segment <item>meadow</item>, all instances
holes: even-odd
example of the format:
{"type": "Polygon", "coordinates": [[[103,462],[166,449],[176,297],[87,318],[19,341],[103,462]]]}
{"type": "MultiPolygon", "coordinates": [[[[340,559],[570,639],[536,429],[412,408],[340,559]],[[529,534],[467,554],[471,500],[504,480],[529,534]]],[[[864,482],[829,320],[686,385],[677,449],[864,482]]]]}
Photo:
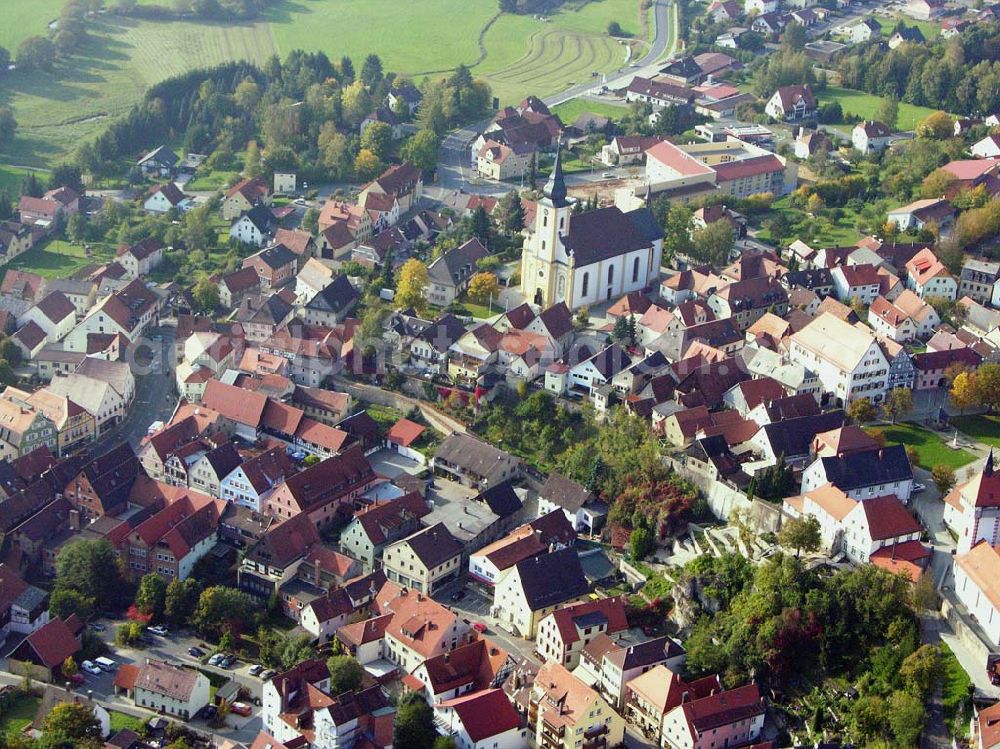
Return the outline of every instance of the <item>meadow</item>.
{"type": "MultiPolygon", "coordinates": [[[[90,40],[68,61],[58,64],[54,72],[14,70],[4,75],[0,87],[0,104],[13,107],[20,127],[16,139],[0,152],[0,164],[44,169],[66,157],[81,142],[104,130],[108,122],[136,104],[148,87],[170,76],[231,60],[265,61],[274,54],[283,56],[295,48],[324,51],[334,60],[348,54],[359,68],[367,53],[379,53],[385,68],[420,80],[465,64],[491,84],[503,103],[515,102],[530,93],[543,96],[623,65],[627,48],[606,35],[608,22],[617,21],[639,50],[647,31],[641,21],[639,0],[571,0],[544,21],[534,17],[499,14],[496,0],[425,0],[404,5],[390,0],[279,0],[259,21],[243,24],[152,20],[103,15],[90,20],[90,40]]],[[[12,50],[27,35],[44,33],[47,23],[57,16],[63,0],[3,0],[5,18],[0,43],[12,50]]],[[[7,183],[0,165],[0,187],[7,183]]]]}
{"type": "MultiPolygon", "coordinates": [[[[837,100],[841,105],[847,122],[847,116],[852,115],[856,118],[872,119],[877,117],[884,98],[858,90],[829,86],[818,96],[821,104],[837,100]]],[[[905,131],[914,129],[917,123],[936,110],[900,102],[898,112],[897,129],[905,131]]],[[[850,127],[840,128],[849,134],[850,127]]]]}

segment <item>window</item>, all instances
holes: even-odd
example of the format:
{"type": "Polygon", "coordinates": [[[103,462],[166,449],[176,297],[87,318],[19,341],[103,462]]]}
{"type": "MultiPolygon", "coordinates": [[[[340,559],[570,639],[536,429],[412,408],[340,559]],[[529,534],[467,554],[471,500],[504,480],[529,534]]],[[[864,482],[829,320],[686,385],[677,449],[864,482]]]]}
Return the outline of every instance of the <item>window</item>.
{"type": "Polygon", "coordinates": [[[638,281],[639,272],[640,266],[640,258],[636,257],[633,262],[632,279],[633,284],[638,281]]]}
{"type": "Polygon", "coordinates": [[[581,296],[586,297],[588,293],[589,285],[589,273],[585,272],[582,277],[581,296]]]}
{"type": "Polygon", "coordinates": [[[612,266],[608,268],[608,275],[607,280],[608,284],[609,284],[613,283],[614,275],[614,267],[612,266]]]}

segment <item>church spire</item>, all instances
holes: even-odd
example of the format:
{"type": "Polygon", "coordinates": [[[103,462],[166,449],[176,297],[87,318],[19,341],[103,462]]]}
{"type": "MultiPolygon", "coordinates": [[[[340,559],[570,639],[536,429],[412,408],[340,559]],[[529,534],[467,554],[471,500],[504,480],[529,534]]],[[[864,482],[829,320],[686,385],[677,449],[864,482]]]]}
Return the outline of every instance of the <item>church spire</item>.
{"type": "Polygon", "coordinates": [[[991,448],[984,466],[983,473],[986,476],[991,476],[994,471],[994,460],[993,451],[991,448]]]}
{"type": "Polygon", "coordinates": [[[555,207],[564,207],[570,204],[567,199],[567,190],[561,164],[561,138],[557,146],[553,169],[545,186],[544,193],[555,207]]]}

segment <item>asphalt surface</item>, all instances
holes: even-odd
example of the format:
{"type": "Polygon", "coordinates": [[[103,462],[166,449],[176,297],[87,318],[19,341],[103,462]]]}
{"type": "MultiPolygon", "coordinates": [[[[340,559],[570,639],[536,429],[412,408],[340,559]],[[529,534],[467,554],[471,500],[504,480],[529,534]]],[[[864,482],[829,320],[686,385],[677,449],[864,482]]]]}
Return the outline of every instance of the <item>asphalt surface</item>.
{"type": "Polygon", "coordinates": [[[122,422],[96,440],[91,449],[92,455],[101,455],[125,441],[138,448],[140,440],[146,435],[150,424],[157,420],[168,421],[176,405],[174,374],[174,338],[176,327],[162,323],[158,328],[149,330],[149,337],[139,342],[130,361],[136,380],[135,399],[122,422]]]}

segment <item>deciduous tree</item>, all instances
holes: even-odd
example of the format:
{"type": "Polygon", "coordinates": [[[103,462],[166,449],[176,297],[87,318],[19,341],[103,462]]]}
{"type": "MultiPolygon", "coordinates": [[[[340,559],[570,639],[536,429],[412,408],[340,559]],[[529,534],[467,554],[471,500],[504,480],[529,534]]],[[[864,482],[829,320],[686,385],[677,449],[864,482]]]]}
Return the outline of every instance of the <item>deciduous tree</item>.
{"type": "Polygon", "coordinates": [[[400,270],[397,282],[397,288],[394,300],[401,308],[413,307],[414,309],[421,310],[426,306],[426,288],[429,282],[429,277],[427,266],[417,258],[411,258],[405,262],[400,270]]]}
{"type": "Polygon", "coordinates": [[[882,409],[886,416],[888,416],[894,425],[896,419],[912,410],[913,406],[912,392],[909,388],[903,387],[892,389],[887,395],[882,409]]]}
{"type": "Polygon", "coordinates": [[[360,663],[351,655],[336,655],[328,658],[327,665],[330,675],[330,693],[335,695],[356,690],[362,685],[364,670],[360,663]]]}
{"type": "Polygon", "coordinates": [[[469,298],[480,304],[485,304],[491,299],[496,300],[499,295],[499,284],[496,275],[490,272],[480,272],[473,275],[469,284],[469,298]]]}
{"type": "Polygon", "coordinates": [[[135,601],[136,607],[144,614],[150,615],[154,618],[158,618],[163,615],[166,600],[167,584],[161,576],[152,572],[144,575],[140,582],[135,601]]]}
{"type": "Polygon", "coordinates": [[[956,482],[956,477],[954,469],[949,466],[942,464],[937,464],[931,470],[931,477],[942,496],[946,495],[954,486],[956,482]]]}
{"type": "Polygon", "coordinates": [[[365,127],[360,140],[360,147],[372,152],[380,161],[384,161],[391,155],[393,138],[392,128],[389,124],[382,122],[372,122],[365,127]]]}
{"type": "Polygon", "coordinates": [[[793,518],[785,522],[778,535],[779,543],[783,546],[795,549],[797,558],[802,551],[813,552],[818,550],[821,542],[820,525],[817,519],[811,515],[806,515],[797,518],[793,518]]]}
{"type": "Polygon", "coordinates": [[[361,149],[355,158],[354,163],[354,171],[358,179],[365,181],[375,178],[382,170],[382,163],[376,154],[367,149],[361,149]]]}
{"type": "Polygon", "coordinates": [[[847,409],[847,414],[851,421],[859,426],[872,421],[877,417],[877,411],[869,398],[861,398],[852,402],[847,409]]]}
{"type": "Polygon", "coordinates": [[[404,145],[402,149],[402,155],[420,169],[426,172],[432,171],[436,168],[439,156],[439,140],[437,134],[431,130],[422,129],[413,135],[404,145]]]}

